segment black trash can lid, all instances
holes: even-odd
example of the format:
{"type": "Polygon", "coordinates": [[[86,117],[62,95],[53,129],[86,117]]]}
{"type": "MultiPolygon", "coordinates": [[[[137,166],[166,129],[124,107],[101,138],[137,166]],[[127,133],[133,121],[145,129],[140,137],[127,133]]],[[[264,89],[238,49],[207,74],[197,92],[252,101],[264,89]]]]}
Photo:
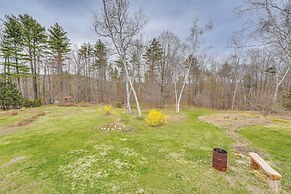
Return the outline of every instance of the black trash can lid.
{"type": "Polygon", "coordinates": [[[221,154],[227,154],[227,151],[221,148],[215,148],[213,149],[216,153],[217,152],[221,154]]]}

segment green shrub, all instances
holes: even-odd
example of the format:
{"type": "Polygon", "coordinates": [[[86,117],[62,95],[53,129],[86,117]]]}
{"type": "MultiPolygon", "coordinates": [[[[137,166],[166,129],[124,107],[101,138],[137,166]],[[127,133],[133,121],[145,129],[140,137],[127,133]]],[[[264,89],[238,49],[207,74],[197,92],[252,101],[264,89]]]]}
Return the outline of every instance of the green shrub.
{"type": "Polygon", "coordinates": [[[163,125],[168,117],[168,116],[159,111],[155,109],[154,109],[150,111],[145,120],[149,126],[155,127],[163,125]]]}
{"type": "Polygon", "coordinates": [[[33,100],[25,99],[24,98],[22,105],[27,108],[32,107],[38,107],[42,105],[42,103],[40,99],[33,100]]]}
{"type": "Polygon", "coordinates": [[[117,102],[116,105],[117,108],[122,108],[122,103],[121,102],[117,102]]]}
{"type": "Polygon", "coordinates": [[[33,101],[33,103],[34,107],[38,107],[42,105],[41,99],[37,99],[33,101]]]}
{"type": "Polygon", "coordinates": [[[2,109],[6,110],[12,107],[14,108],[18,108],[20,107],[22,103],[22,99],[23,99],[20,92],[17,90],[16,85],[9,81],[3,79],[2,81],[0,78],[0,105],[2,108],[2,109]]]}

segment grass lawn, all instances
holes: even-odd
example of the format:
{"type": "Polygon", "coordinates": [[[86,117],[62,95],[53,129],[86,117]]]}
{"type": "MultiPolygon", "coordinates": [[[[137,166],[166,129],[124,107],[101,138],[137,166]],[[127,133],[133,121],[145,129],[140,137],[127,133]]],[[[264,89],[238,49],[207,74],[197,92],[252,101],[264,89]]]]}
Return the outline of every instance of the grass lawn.
{"type": "MultiPolygon", "coordinates": [[[[155,128],[147,126],[144,120],[135,118],[125,113],[123,109],[114,109],[112,115],[103,115],[97,106],[87,107],[65,107],[47,106],[39,108],[20,111],[15,117],[1,112],[0,117],[0,193],[134,193],[233,193],[270,192],[267,186],[260,181],[248,168],[248,164],[232,153],[231,148],[232,141],[227,135],[226,131],[204,122],[199,121],[197,117],[202,115],[211,114],[212,111],[205,109],[196,109],[185,111],[178,116],[171,110],[164,110],[171,117],[165,126],[155,128]],[[229,151],[229,168],[225,174],[211,168],[212,152],[213,147],[221,147],[229,151]],[[24,118],[35,115],[40,112],[45,112],[45,116],[40,116],[28,125],[12,127],[13,133],[1,133],[2,129],[24,118]],[[115,122],[117,119],[125,125],[127,130],[113,131],[100,130],[100,125],[115,122]]],[[[280,152],[276,156],[279,161],[290,163],[290,159],[280,152]]],[[[244,130],[241,132],[249,138],[254,139],[247,133],[251,130],[244,130]]],[[[285,145],[290,149],[290,143],[285,145]]]]}
{"type": "Polygon", "coordinates": [[[270,155],[265,159],[270,160],[275,162],[271,165],[283,176],[282,185],[291,189],[291,121],[274,119],[273,118],[274,124],[265,126],[264,127],[260,126],[250,127],[242,129],[240,133],[250,141],[252,145],[263,149],[263,151],[267,151],[270,155]]]}

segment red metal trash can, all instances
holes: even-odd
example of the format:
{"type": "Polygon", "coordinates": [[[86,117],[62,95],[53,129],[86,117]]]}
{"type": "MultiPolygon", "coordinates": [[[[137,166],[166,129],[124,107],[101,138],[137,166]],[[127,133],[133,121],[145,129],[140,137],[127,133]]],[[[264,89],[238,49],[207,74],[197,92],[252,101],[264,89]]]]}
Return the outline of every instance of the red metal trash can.
{"type": "Polygon", "coordinates": [[[227,168],[227,151],[223,149],[219,148],[215,148],[214,147],[213,152],[212,167],[220,171],[221,171],[225,172],[227,168]]]}

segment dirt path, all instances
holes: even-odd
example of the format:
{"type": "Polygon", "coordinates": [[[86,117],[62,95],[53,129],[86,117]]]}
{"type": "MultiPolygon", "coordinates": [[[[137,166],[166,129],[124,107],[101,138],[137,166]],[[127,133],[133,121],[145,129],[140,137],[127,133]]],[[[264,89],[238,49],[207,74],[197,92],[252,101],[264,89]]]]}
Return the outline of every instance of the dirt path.
{"type": "Polygon", "coordinates": [[[224,113],[202,116],[198,117],[199,120],[209,123],[220,128],[226,129],[228,135],[234,142],[232,145],[232,150],[234,157],[230,158],[230,163],[228,166],[228,173],[223,173],[222,176],[231,184],[240,184],[244,185],[247,190],[251,193],[270,193],[270,189],[263,183],[266,181],[264,176],[254,171],[253,172],[257,176],[250,175],[252,171],[250,170],[249,165],[249,161],[248,152],[257,152],[264,157],[268,154],[251,146],[246,139],[243,138],[238,132],[238,130],[246,127],[255,126],[261,126],[268,125],[272,123],[271,121],[258,114],[251,112],[240,113],[234,112],[224,112],[224,113]]]}
{"type": "Polygon", "coordinates": [[[45,114],[45,112],[40,112],[42,113],[39,113],[35,115],[28,118],[23,119],[16,123],[17,124],[12,124],[4,127],[0,129],[0,135],[4,135],[11,134],[17,131],[21,127],[26,126],[30,124],[35,121],[35,120],[41,116],[44,116],[45,114]]]}
{"type": "Polygon", "coordinates": [[[233,150],[238,154],[242,154],[246,155],[251,151],[259,151],[254,148],[252,148],[248,142],[242,137],[241,137],[237,131],[238,130],[246,127],[255,126],[262,126],[266,125],[271,124],[271,121],[267,119],[260,115],[254,113],[252,112],[240,113],[233,112],[235,113],[222,113],[210,115],[202,116],[199,117],[200,120],[206,122],[210,123],[220,128],[222,128],[226,129],[228,134],[230,138],[234,140],[235,142],[232,146],[233,150]]]}

